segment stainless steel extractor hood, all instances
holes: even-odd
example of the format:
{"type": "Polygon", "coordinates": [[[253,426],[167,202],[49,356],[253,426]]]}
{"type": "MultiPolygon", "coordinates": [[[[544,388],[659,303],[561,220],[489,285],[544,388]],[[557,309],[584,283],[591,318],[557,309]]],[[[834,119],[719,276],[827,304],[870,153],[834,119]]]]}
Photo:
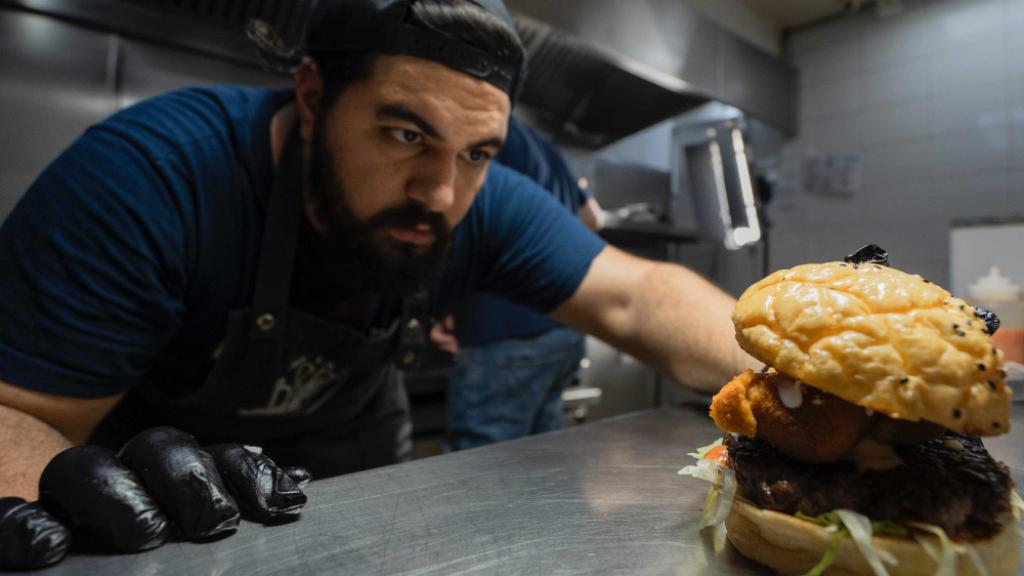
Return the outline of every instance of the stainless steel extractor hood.
{"type": "Polygon", "coordinates": [[[598,147],[712,100],[727,103],[789,134],[795,133],[797,74],[794,67],[744,41],[705,17],[681,0],[507,0],[528,53],[529,73],[521,101],[533,120],[564,139],[583,146],[598,147]]]}
{"type": "MultiPolygon", "coordinates": [[[[521,98],[522,109],[547,130],[574,144],[595,148],[712,100],[728,103],[790,134],[796,131],[796,71],[792,66],[750,45],[708,19],[681,0],[506,0],[528,52],[530,72],[521,98]]],[[[0,5],[49,14],[87,25],[180,47],[258,67],[255,51],[242,34],[243,23],[252,16],[272,22],[289,40],[296,40],[312,0],[266,0],[248,3],[235,0],[0,0],[0,5]]]]}

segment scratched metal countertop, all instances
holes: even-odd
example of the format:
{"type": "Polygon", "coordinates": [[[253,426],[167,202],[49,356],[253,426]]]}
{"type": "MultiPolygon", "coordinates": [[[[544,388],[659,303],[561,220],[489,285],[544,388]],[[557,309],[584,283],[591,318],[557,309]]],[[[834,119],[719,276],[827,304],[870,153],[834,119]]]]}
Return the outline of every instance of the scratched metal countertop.
{"type": "MultiPolygon", "coordinates": [[[[675,471],[692,460],[685,453],[716,439],[718,433],[702,409],[697,407],[663,409],[623,416],[549,434],[310,483],[307,489],[310,500],[300,521],[270,528],[245,521],[235,535],[210,543],[172,543],[142,554],[109,556],[73,554],[59,565],[37,574],[241,575],[254,576],[277,574],[433,575],[475,574],[498,575],[670,574],[683,575],[768,573],[740,556],[714,532],[697,529],[708,485],[691,478],[677,476],[675,471]]],[[[1024,486],[1024,405],[1016,404],[1012,433],[985,441],[993,455],[1010,466],[1017,486],[1024,486]]]]}

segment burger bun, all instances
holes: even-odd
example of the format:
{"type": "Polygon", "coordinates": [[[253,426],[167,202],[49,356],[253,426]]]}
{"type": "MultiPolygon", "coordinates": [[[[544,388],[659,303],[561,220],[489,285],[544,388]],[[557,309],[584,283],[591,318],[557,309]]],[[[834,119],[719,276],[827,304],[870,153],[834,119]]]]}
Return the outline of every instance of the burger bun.
{"type": "MultiPolygon", "coordinates": [[[[805,574],[820,561],[831,543],[833,535],[817,524],[793,516],[759,508],[737,497],[725,522],[728,539],[745,556],[767,566],[784,575],[805,574]]],[[[899,561],[897,565],[885,565],[891,576],[930,576],[936,573],[937,563],[915,539],[875,536],[873,541],[876,548],[889,553],[899,561]]],[[[1014,576],[1020,554],[1020,534],[1016,522],[1011,522],[991,539],[974,542],[974,546],[991,576],[1014,576]]],[[[873,572],[851,537],[841,539],[833,565],[824,573],[830,576],[873,576],[873,572]]],[[[978,575],[968,555],[958,553],[955,573],[959,575],[978,575]]],[[[938,539],[929,535],[936,545],[938,550],[938,539]]]]}

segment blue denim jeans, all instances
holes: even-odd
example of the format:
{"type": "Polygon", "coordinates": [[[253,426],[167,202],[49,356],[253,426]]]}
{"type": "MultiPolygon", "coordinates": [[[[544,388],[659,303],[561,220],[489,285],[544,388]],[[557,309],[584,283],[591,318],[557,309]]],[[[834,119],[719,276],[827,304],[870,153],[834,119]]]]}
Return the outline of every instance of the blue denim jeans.
{"type": "Polygon", "coordinates": [[[507,340],[477,347],[463,347],[456,357],[454,367],[449,378],[448,395],[448,431],[445,449],[451,451],[474,447],[561,428],[563,415],[562,390],[575,379],[584,351],[584,336],[567,328],[557,328],[536,338],[507,340]]]}

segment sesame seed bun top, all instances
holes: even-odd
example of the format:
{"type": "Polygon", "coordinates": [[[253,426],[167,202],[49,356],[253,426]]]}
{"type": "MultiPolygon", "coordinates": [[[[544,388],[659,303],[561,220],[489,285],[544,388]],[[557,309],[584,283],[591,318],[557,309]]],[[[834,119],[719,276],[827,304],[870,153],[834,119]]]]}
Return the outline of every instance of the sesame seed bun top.
{"type": "Polygon", "coordinates": [[[898,419],[930,421],[960,433],[987,436],[1008,432],[1011,390],[1005,383],[1001,352],[994,348],[983,321],[969,304],[919,277],[879,264],[828,263],[803,265],[776,272],[749,287],[740,298],[733,315],[737,340],[745,351],[778,370],[847,401],[898,419]]]}

